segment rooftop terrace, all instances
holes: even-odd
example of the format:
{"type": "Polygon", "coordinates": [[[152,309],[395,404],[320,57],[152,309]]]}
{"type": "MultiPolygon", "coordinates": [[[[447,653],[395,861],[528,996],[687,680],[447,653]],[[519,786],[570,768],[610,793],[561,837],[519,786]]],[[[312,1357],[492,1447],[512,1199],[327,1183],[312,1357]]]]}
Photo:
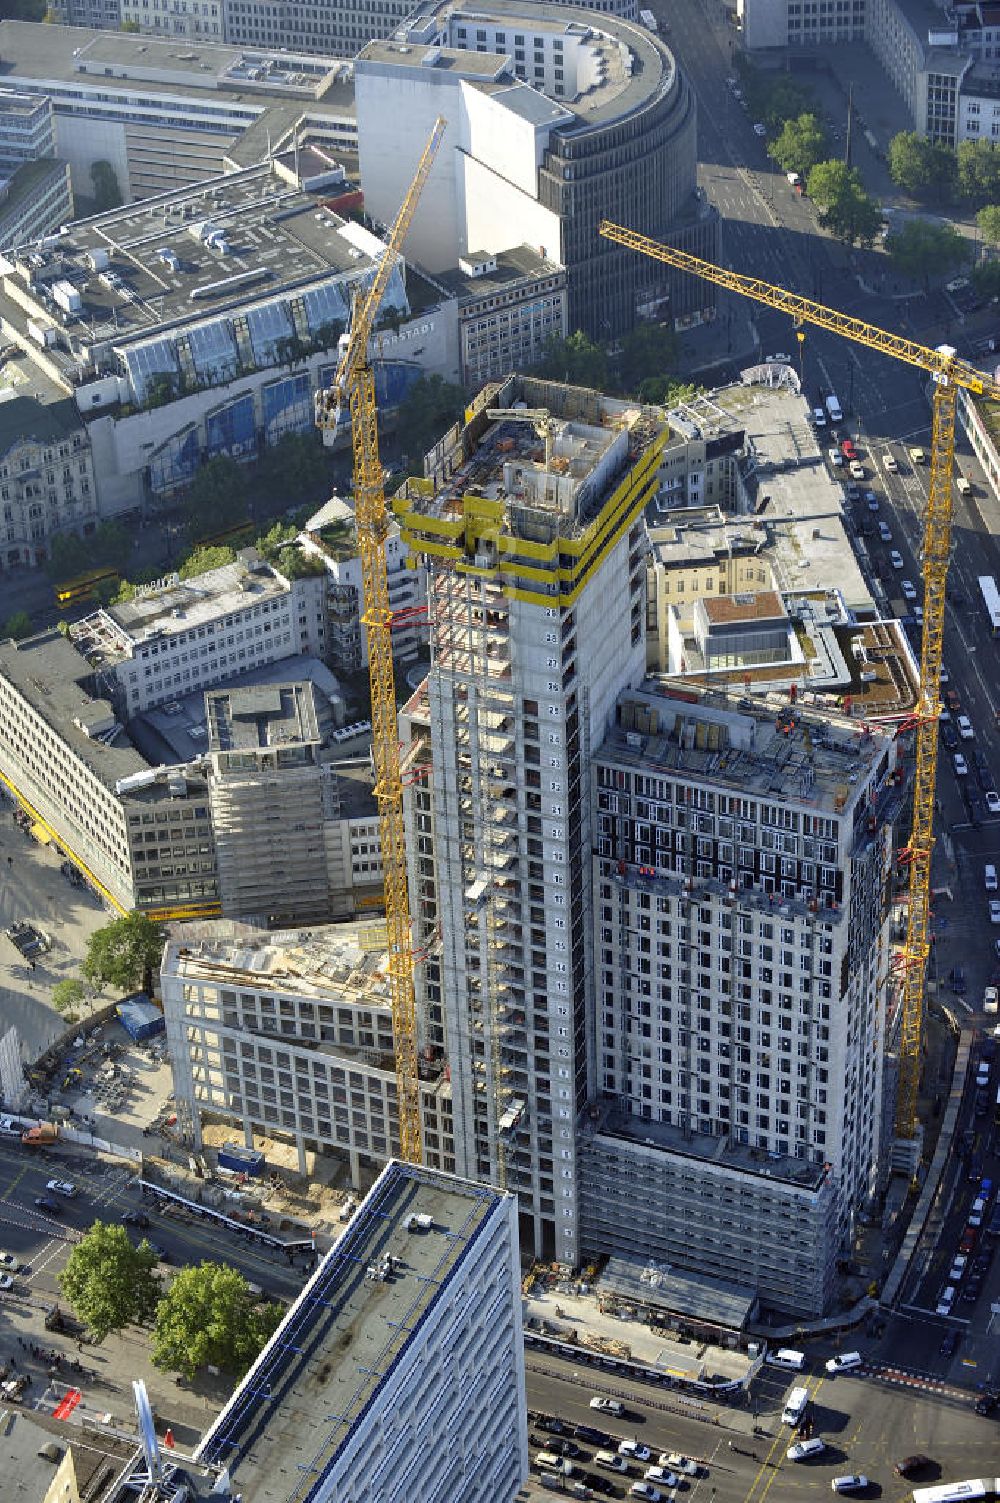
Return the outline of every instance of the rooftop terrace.
{"type": "Polygon", "coordinates": [[[500,1198],[497,1192],[393,1161],[388,1166],[334,1248],[328,1253],[276,1333],[198,1448],[198,1458],[224,1465],[245,1503],[302,1503],[320,1487],[344,1444],[443,1294],[453,1274],[481,1235],[500,1198]],[[430,1217],[430,1228],[409,1230],[412,1217],[430,1217]],[[387,1269],[385,1277],[367,1277],[366,1270],[387,1269]]]}

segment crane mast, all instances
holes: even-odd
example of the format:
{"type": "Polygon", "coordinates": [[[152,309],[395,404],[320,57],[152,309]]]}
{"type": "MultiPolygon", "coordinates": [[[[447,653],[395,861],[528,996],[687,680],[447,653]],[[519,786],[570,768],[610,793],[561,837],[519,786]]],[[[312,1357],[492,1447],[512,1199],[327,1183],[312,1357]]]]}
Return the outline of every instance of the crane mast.
{"type": "Polygon", "coordinates": [[[333,442],[347,407],[351,421],[356,526],[362,573],[363,623],[367,629],[372,710],[372,739],[383,870],[396,1073],[400,1157],[408,1163],[422,1162],[412,937],[407,876],[403,802],[385,544],[388,520],[378,438],[378,416],[374,376],[368,352],[375,319],[447,124],[439,117],[427,142],[388,239],[373,280],[363,297],[355,300],[349,332],[342,337],[337,371],[329,389],[315,394],[316,425],[322,429],[325,444],[333,442]]]}
{"type": "Polygon", "coordinates": [[[905,853],[909,866],[909,900],[902,983],[900,1074],[895,1127],[898,1138],[912,1138],[916,1133],[926,969],[930,948],[931,863],[938,748],[939,687],[942,658],[953,502],[952,483],[957,395],[960,386],[974,394],[1000,398],[1000,385],[958,357],[948,345],[934,350],[757,278],[723,268],[606,220],[598,228],[602,237],[793,317],[797,325],[812,324],[927,372],[935,381],[929,495],[923,537],[924,619],[916,725],[916,757],[911,834],[905,853]]]}

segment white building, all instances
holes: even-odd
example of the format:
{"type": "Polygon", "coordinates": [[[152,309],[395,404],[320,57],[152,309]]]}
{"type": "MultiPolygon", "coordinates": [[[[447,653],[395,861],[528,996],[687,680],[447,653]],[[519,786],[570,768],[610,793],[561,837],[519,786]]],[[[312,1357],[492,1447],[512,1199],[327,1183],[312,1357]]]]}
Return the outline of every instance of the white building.
{"type": "Polygon", "coordinates": [[[125,720],[201,688],[212,688],[260,666],[302,654],[325,655],[325,587],[321,576],[287,580],[249,548],[241,550],[235,562],[182,582],[176,574],[137,589],[133,601],[101,610],[75,624],[71,633],[125,720]]]}
{"type": "Polygon", "coordinates": [[[121,24],[140,32],[186,39],[197,42],[205,40],[220,42],[224,40],[224,0],[119,0],[121,11],[121,24]]]}
{"type": "Polygon", "coordinates": [[[310,1495],[343,1503],[415,1503],[510,1503],[529,1474],[516,1215],[514,1197],[447,1175],[396,1162],[388,1165],[199,1446],[195,1458],[217,1464],[229,1486],[214,1489],[227,1502],[238,1494],[246,1503],[292,1503],[302,1495],[304,1473],[309,1479],[310,1495]]]}
{"type": "MultiPolygon", "coordinates": [[[[193,1141],[200,1146],[202,1113],[229,1120],[251,1144],[254,1134],[280,1134],[296,1145],[301,1171],[306,1173],[309,1153],[337,1154],[345,1160],[355,1189],[399,1150],[394,1043],[384,921],[376,920],[269,933],[224,921],[181,929],[165,948],[160,977],[178,1112],[193,1141]]],[[[420,1110],[427,1166],[454,1171],[450,1086],[439,1050],[421,1060],[420,1110]]]]}
{"type": "Polygon", "coordinates": [[[416,946],[429,952],[416,977],[431,1042],[444,1039],[451,1067],[457,1170],[495,1182],[502,1154],[519,1201],[523,1242],[540,1256],[574,1264],[581,1256],[576,1120],[588,1097],[588,1011],[592,997],[589,760],[623,687],[641,682],[645,664],[645,507],[654,496],[664,428],[654,412],[584,390],[515,377],[486,389],[470,408],[469,421],[434,450],[427,481],[412,483],[392,501],[403,535],[427,565],[432,662],[427,682],[404,712],[401,736],[407,754],[410,884],[416,946]],[[529,422],[486,418],[487,407],[512,408],[516,402],[549,408],[554,426],[546,443],[529,422]]]}
{"type": "MultiPolygon", "coordinates": [[[[98,518],[98,500],[89,436],[73,401],[43,378],[31,382],[32,395],[12,395],[0,404],[0,571],[44,562],[54,535],[68,531],[93,532],[98,518]]],[[[23,381],[22,373],[15,368],[15,379],[23,381]]]]}

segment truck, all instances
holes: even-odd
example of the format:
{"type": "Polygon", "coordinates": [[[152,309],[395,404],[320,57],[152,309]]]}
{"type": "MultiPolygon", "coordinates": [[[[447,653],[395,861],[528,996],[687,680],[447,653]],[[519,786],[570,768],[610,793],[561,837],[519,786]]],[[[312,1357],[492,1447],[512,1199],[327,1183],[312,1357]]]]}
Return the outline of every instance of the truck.
{"type": "Polygon", "coordinates": [[[58,1128],[55,1123],[40,1123],[21,1134],[21,1143],[27,1146],[44,1146],[56,1142],[58,1138],[58,1128]]]}
{"type": "Polygon", "coordinates": [[[826,398],[825,403],[831,423],[838,424],[843,421],[843,413],[838,399],[835,393],[831,392],[826,398]]]}

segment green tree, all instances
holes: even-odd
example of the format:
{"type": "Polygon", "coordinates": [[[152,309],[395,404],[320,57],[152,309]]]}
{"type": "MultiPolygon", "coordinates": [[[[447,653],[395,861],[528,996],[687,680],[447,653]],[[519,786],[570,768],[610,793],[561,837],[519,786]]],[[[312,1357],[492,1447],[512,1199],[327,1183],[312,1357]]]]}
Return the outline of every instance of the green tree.
{"type": "Polygon", "coordinates": [[[665,375],[676,366],[678,345],[676,336],[670,326],[649,322],[639,323],[622,341],[620,353],[617,359],[617,384],[624,393],[632,394],[640,389],[643,382],[649,378],[665,375]]]}
{"type": "Polygon", "coordinates": [[[131,991],[142,985],[148,993],[152,990],[152,971],[159,965],[163,948],[163,936],[158,926],[144,914],[131,913],[109,923],[90,936],[82,968],[84,977],[99,989],[109,986],[123,992],[131,991]]]}
{"type": "Polygon", "coordinates": [[[933,275],[943,275],[968,255],[968,246],[963,236],[950,224],[922,219],[913,219],[904,223],[886,239],[886,249],[895,266],[904,274],[922,279],[926,284],[933,275]]]}
{"type": "Polygon", "coordinates": [[[963,199],[974,205],[983,205],[1000,202],[1000,151],[991,139],[960,141],[957,150],[957,191],[963,199]]]}
{"type": "Polygon", "coordinates": [[[233,562],[236,556],[235,551],[230,547],[223,545],[196,546],[181,564],[178,570],[179,577],[183,580],[189,580],[201,574],[233,562]]]}
{"type": "Polygon", "coordinates": [[[311,429],[306,433],[288,433],[282,436],[276,444],[264,450],[258,469],[258,476],[270,499],[277,496],[284,500],[318,497],[329,487],[329,471],[325,451],[318,431],[311,429]]]}
{"type": "Polygon", "coordinates": [[[185,499],[185,505],[192,529],[214,533],[234,525],[247,516],[247,479],[245,470],[229,455],[217,455],[208,460],[195,474],[185,499]]]}
{"type": "Polygon", "coordinates": [[[936,202],[944,201],[954,195],[957,179],[957,165],[955,152],[948,146],[931,140],[913,131],[905,131],[895,135],[889,143],[888,164],[893,181],[907,192],[936,202]]]}
{"type": "Polygon", "coordinates": [[[1000,244],[1000,204],[989,204],[979,210],[976,217],[978,227],[985,243],[994,247],[1000,244]]]}
{"type": "Polygon", "coordinates": [[[412,465],[419,463],[424,455],[443,435],[462,414],[464,407],[464,396],[460,387],[446,381],[439,375],[419,377],[410,388],[398,409],[397,434],[399,443],[412,465]]]}
{"type": "Polygon", "coordinates": [[[979,264],[972,272],[971,277],[977,292],[982,298],[995,299],[1000,298],[1000,260],[990,260],[979,264]]]}
{"type": "Polygon", "coordinates": [[[155,1273],[157,1257],[145,1239],[136,1247],[131,1243],[125,1227],[96,1221],[72,1250],[58,1279],[62,1292],[80,1319],[84,1321],[98,1342],[110,1332],[153,1317],[161,1293],[160,1283],[155,1273]]]}
{"type": "Polygon", "coordinates": [[[873,245],[882,221],[881,206],[865,192],[858,172],[839,160],[831,160],[815,165],[807,177],[807,192],[819,210],[820,222],[837,238],[851,244],[858,242],[865,246],[873,245]]]}
{"type": "Polygon", "coordinates": [[[537,372],[541,376],[569,384],[589,386],[606,391],[608,387],[608,359],[605,349],[591,340],[581,331],[576,331],[567,338],[552,336],[545,344],[537,372]]]}
{"type": "Polygon", "coordinates": [[[296,579],[306,577],[319,577],[327,571],[321,559],[294,544],[285,547],[280,552],[276,561],[276,569],[288,579],[296,579]]]}
{"type": "Polygon", "coordinates": [[[116,173],[111,163],[106,160],[98,160],[91,164],[90,173],[93,190],[93,196],[96,212],[100,213],[120,206],[123,201],[116,173]]]}
{"type": "Polygon", "coordinates": [[[674,378],[665,376],[656,376],[648,379],[641,384],[639,394],[643,401],[669,409],[692,399],[704,390],[692,383],[681,382],[674,378]]]}
{"type": "Polygon", "coordinates": [[[816,115],[807,113],[785,121],[780,133],[770,148],[770,154],[784,172],[797,172],[804,180],[815,165],[823,159],[827,146],[825,131],[816,115]]]}
{"type": "Polygon", "coordinates": [[[80,978],[68,978],[59,982],[53,987],[51,995],[52,1003],[56,1010],[71,1023],[79,1016],[82,1005],[89,995],[89,991],[85,983],[80,978]]]}
{"type": "Polygon", "coordinates": [[[124,567],[130,555],[131,547],[129,536],[125,529],[120,523],[113,521],[106,521],[99,524],[93,533],[85,541],[88,560],[95,567],[105,565],[119,569],[124,567]]]}
{"type": "Polygon", "coordinates": [[[157,1308],[153,1335],[152,1360],[156,1366],[192,1378],[198,1369],[209,1364],[237,1377],[245,1373],[279,1324],[283,1312],[278,1304],[257,1305],[244,1276],[230,1266],[203,1262],[199,1265],[180,1269],[157,1308]]]}
{"type": "Polygon", "coordinates": [[[30,635],[33,629],[31,619],[27,612],[22,610],[14,613],[5,621],[2,630],[3,637],[20,640],[30,635]]]}

